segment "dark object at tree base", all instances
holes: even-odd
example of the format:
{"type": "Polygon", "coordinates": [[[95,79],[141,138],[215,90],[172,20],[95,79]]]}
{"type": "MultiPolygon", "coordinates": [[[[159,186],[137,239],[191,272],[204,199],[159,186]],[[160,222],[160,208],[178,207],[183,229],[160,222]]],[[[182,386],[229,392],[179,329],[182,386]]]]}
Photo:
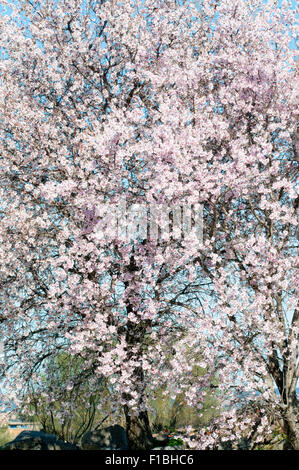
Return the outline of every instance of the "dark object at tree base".
{"type": "Polygon", "coordinates": [[[80,450],[77,446],[67,442],[61,440],[55,436],[50,434],[45,433],[42,431],[23,431],[12,441],[5,444],[2,449],[5,450],[80,450]]]}

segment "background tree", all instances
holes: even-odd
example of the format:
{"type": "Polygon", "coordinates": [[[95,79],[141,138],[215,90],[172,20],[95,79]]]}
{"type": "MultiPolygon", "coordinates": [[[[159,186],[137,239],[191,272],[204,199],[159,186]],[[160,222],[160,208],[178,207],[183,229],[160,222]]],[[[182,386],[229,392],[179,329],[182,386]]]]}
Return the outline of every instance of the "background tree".
{"type": "MultiPolygon", "coordinates": [[[[183,392],[173,395],[171,390],[166,388],[157,390],[152,397],[150,404],[151,405],[149,414],[151,426],[153,430],[158,431],[167,430],[172,433],[176,432],[180,429],[182,432],[186,428],[192,428],[196,430],[203,428],[210,424],[213,418],[219,414],[221,409],[221,398],[215,392],[218,386],[211,384],[211,390],[206,393],[205,399],[199,408],[188,406],[186,398],[183,392]]],[[[191,376],[202,376],[204,371],[195,366],[191,376]]],[[[191,379],[194,384],[194,379],[191,379]]]]}
{"type": "Polygon", "coordinates": [[[294,32],[294,16],[288,2],[280,9],[252,0],[241,3],[234,1],[176,2],[74,1],[14,1],[11,16],[1,18],[2,67],[1,148],[1,280],[2,292],[1,333],[6,339],[6,384],[21,401],[23,388],[48,358],[67,348],[74,355],[81,354],[86,370],[93,367],[95,377],[107,377],[112,403],[124,406],[130,449],[149,448],[153,443],[147,410],[153,391],[166,385],[177,395],[184,393],[188,406],[201,408],[214,376],[227,400],[226,410],[189,445],[207,449],[226,439],[239,439],[244,428],[257,423],[257,443],[269,429],[266,408],[283,419],[292,448],[298,448],[296,383],[298,378],[298,317],[294,300],[296,294],[294,243],[298,200],[294,188],[296,172],[296,115],[293,60],[288,31],[294,32]],[[204,203],[205,241],[199,244],[194,230],[179,239],[162,228],[158,242],[150,237],[124,241],[108,223],[105,240],[98,240],[98,204],[115,205],[124,197],[129,207],[136,203],[184,207],[204,203]],[[249,399],[260,402],[261,416],[236,415],[236,409],[249,399]],[[191,371],[198,366],[206,371],[203,376],[194,378],[191,371]],[[190,349],[201,354],[191,356],[190,349]]]}
{"type": "Polygon", "coordinates": [[[75,356],[70,356],[67,352],[62,352],[53,358],[39,378],[38,383],[34,382],[29,385],[27,393],[22,402],[21,417],[38,423],[45,432],[56,435],[63,440],[74,443],[79,443],[84,433],[99,426],[103,422],[109,426],[109,418],[113,414],[109,404],[109,392],[107,388],[105,379],[95,378],[91,370],[87,371],[84,367],[82,358],[75,356]]]}

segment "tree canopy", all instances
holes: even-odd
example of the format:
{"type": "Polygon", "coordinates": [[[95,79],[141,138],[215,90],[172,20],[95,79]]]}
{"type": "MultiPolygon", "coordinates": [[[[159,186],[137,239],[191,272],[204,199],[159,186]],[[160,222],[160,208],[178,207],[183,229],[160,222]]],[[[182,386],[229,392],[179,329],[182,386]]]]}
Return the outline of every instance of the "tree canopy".
{"type": "Polygon", "coordinates": [[[298,198],[296,191],[298,136],[295,80],[298,72],[289,43],[296,26],[291,1],[280,6],[260,0],[150,1],[18,0],[4,3],[9,14],[1,16],[0,195],[0,264],[1,302],[0,333],[5,342],[6,361],[3,368],[5,398],[21,404],[27,385],[38,377],[60,350],[81,357],[83,369],[108,381],[111,401],[124,409],[130,448],[149,448],[153,441],[147,412],[153,391],[167,385],[174,397],[183,392],[189,406],[201,409],[214,378],[226,404],[224,411],[188,445],[199,449],[212,448],[222,441],[240,439],[244,433],[258,443],[270,429],[271,419],[283,420],[291,447],[298,449],[297,405],[296,386],[298,379],[298,335],[296,234],[298,198]],[[121,224],[112,223],[111,213],[124,202],[134,215],[134,204],[147,210],[162,212],[155,222],[159,228],[154,237],[149,222],[145,237],[122,238],[120,231],[135,223],[123,218],[121,224]],[[199,204],[202,208],[203,238],[198,237],[199,204]],[[102,208],[106,208],[105,237],[99,237],[99,225],[104,228],[102,208]],[[250,403],[261,411],[250,413],[244,405],[250,403]],[[194,367],[201,367],[206,373],[194,377],[194,367]]]}

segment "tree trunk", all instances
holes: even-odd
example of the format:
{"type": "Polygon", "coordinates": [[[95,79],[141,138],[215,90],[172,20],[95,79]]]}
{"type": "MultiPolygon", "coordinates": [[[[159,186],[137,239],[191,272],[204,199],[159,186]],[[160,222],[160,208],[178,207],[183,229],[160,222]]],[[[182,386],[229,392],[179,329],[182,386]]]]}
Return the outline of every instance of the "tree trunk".
{"type": "MultiPolygon", "coordinates": [[[[139,410],[137,415],[132,414],[128,405],[124,405],[124,410],[126,422],[126,430],[129,448],[131,450],[146,450],[153,447],[153,439],[147,411],[143,411],[139,410]]],[[[135,348],[139,349],[139,358],[142,354],[142,346],[147,325],[143,322],[136,324],[132,322],[128,321],[126,327],[126,339],[128,350],[128,359],[132,358],[132,349],[135,348]]],[[[144,385],[144,372],[141,366],[137,366],[134,370],[133,375],[135,382],[136,390],[138,395],[142,394],[142,389],[144,385]]],[[[132,273],[140,271],[136,264],[133,254],[130,259],[130,263],[127,268],[128,272],[132,273]]],[[[127,300],[126,305],[127,314],[135,311],[129,299],[127,300]]],[[[130,395],[124,394],[125,399],[131,399],[130,395]]],[[[125,288],[129,288],[129,282],[125,281],[125,288]]],[[[142,396],[139,397],[139,402],[142,407],[142,396]]]]}
{"type": "Polygon", "coordinates": [[[132,450],[147,450],[153,448],[153,438],[149,422],[148,415],[147,411],[139,412],[137,416],[131,415],[129,407],[125,404],[124,410],[126,421],[126,429],[128,441],[129,449],[132,450]]]}
{"type": "MultiPolygon", "coordinates": [[[[146,450],[153,447],[153,439],[147,411],[142,409],[143,403],[143,386],[145,385],[144,380],[144,372],[142,367],[138,366],[134,369],[133,376],[135,381],[134,385],[139,397],[139,402],[140,408],[135,415],[131,411],[129,405],[124,405],[124,410],[126,422],[126,430],[129,448],[131,450],[146,450]]],[[[129,394],[123,394],[127,401],[132,398],[129,394]]],[[[136,334],[135,338],[138,338],[138,327],[134,330],[136,334]]],[[[136,345],[131,336],[131,344],[136,345]]]]}
{"type": "Polygon", "coordinates": [[[298,411],[291,407],[286,411],[284,419],[285,430],[289,444],[292,450],[299,450],[299,428],[298,415],[298,411]]]}

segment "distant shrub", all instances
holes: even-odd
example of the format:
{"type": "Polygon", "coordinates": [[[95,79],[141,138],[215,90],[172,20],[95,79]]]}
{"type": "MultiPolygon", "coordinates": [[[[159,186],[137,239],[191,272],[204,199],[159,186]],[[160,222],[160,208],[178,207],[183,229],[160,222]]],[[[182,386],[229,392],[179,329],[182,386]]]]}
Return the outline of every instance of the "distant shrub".
{"type": "Polygon", "coordinates": [[[11,441],[12,440],[7,426],[3,427],[0,427],[0,447],[4,446],[6,443],[11,441]]]}

